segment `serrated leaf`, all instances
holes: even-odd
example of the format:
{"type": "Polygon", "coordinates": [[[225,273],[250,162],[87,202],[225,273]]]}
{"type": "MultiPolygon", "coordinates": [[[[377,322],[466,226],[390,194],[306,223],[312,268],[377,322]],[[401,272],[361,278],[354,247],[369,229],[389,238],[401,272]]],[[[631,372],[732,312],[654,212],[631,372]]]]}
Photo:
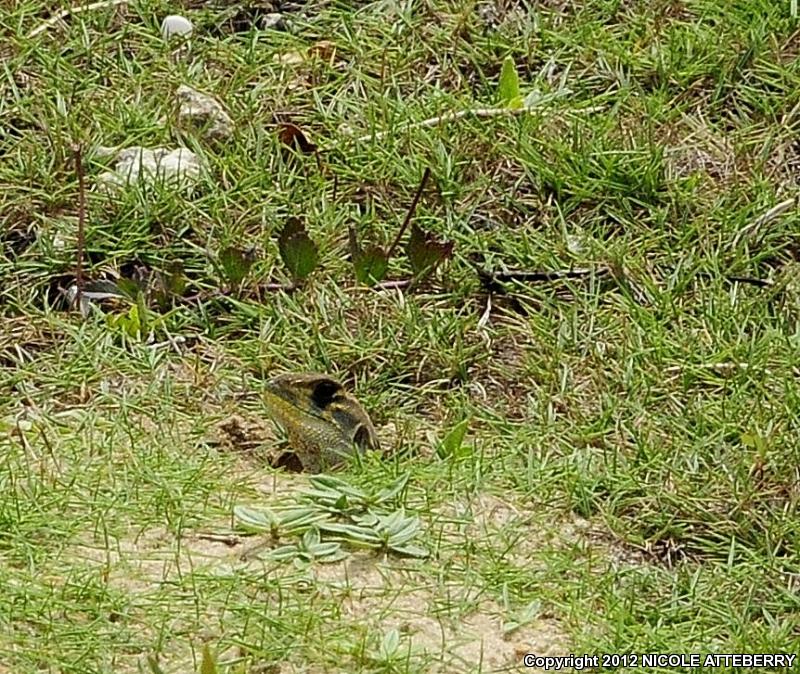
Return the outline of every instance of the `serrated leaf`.
{"type": "Polygon", "coordinates": [[[308,234],[301,220],[295,217],[289,217],[286,222],[278,237],[279,252],[282,260],[293,278],[298,280],[306,278],[317,267],[319,260],[319,254],[317,246],[308,234]]]}
{"type": "Polygon", "coordinates": [[[450,257],[455,243],[438,239],[432,234],[423,230],[415,224],[411,226],[410,237],[405,249],[414,275],[418,277],[422,277],[430,273],[444,260],[450,257]]]}
{"type": "Polygon", "coordinates": [[[207,643],[203,645],[201,665],[200,668],[200,674],[217,674],[217,667],[215,658],[212,654],[209,646],[207,643]]]}
{"type": "Polygon", "coordinates": [[[467,417],[455,425],[446,435],[442,441],[437,453],[439,454],[440,458],[444,458],[452,456],[457,456],[460,452],[471,418],[467,417]]]}
{"type": "Polygon", "coordinates": [[[360,250],[357,255],[353,256],[353,261],[356,278],[358,282],[368,286],[372,286],[380,282],[385,278],[388,268],[388,257],[386,251],[375,245],[370,245],[360,250]]]}
{"type": "Polygon", "coordinates": [[[501,72],[498,89],[499,98],[501,105],[511,108],[519,108],[523,106],[523,102],[520,92],[519,79],[513,58],[509,55],[504,58],[501,72]]]}
{"type": "Polygon", "coordinates": [[[245,250],[232,246],[228,246],[219,252],[218,257],[218,264],[226,281],[231,285],[235,286],[240,284],[247,275],[256,259],[255,252],[249,249],[245,250]]]}

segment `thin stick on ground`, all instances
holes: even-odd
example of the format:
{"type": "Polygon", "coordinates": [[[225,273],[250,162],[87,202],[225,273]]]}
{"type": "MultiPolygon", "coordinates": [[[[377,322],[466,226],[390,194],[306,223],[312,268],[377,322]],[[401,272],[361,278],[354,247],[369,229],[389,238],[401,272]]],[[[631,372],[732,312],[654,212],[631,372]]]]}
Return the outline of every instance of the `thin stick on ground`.
{"type": "Polygon", "coordinates": [[[430,168],[426,167],[416,193],[407,212],[406,216],[396,237],[386,254],[387,259],[391,258],[406,230],[413,216],[423,191],[430,176],[430,168]]]}
{"type": "MultiPolygon", "coordinates": [[[[540,104],[516,108],[495,107],[491,108],[471,108],[442,114],[417,122],[405,124],[396,129],[390,129],[378,132],[373,132],[352,138],[357,143],[381,140],[389,135],[403,133],[413,129],[431,127],[461,119],[465,117],[486,118],[501,116],[516,116],[530,113],[543,112],[547,110],[540,104]]],[[[596,112],[604,109],[599,106],[587,108],[582,108],[573,112],[596,112]]]]}
{"type": "Polygon", "coordinates": [[[75,166],[78,182],[78,219],[77,242],[76,277],[76,291],[75,304],[80,312],[84,285],[83,265],[85,245],[86,190],[82,156],[82,148],[80,144],[76,144],[74,148],[74,158],[75,166]]]}
{"type": "Polygon", "coordinates": [[[86,5],[67,8],[58,12],[46,20],[28,33],[27,38],[33,38],[49,29],[68,16],[103,8],[116,6],[126,4],[130,0],[103,0],[86,5]]]}
{"type": "Polygon", "coordinates": [[[540,110],[533,107],[525,107],[521,108],[487,108],[467,109],[436,116],[417,122],[406,124],[397,129],[384,130],[380,132],[367,134],[354,138],[355,142],[377,141],[393,133],[402,133],[417,128],[433,127],[448,122],[454,121],[469,116],[480,118],[486,118],[498,116],[514,116],[540,110]]]}
{"type": "Polygon", "coordinates": [[[747,240],[757,233],[760,228],[776,219],[789,210],[798,204],[798,196],[785,200],[775,205],[743,228],[739,230],[732,243],[732,247],[735,249],[742,240],[747,240]]]}

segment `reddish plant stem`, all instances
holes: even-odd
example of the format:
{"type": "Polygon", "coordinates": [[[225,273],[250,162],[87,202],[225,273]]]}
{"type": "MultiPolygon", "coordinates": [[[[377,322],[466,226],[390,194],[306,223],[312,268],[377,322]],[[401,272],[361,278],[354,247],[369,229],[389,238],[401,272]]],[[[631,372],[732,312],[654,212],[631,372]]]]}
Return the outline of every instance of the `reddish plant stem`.
{"type": "Polygon", "coordinates": [[[78,180],[78,219],[77,242],[76,279],[76,297],[75,302],[80,312],[84,283],[83,267],[85,247],[86,192],[85,185],[85,178],[82,157],[82,148],[80,144],[74,145],[74,159],[76,172],[78,180]]]}
{"type": "Polygon", "coordinates": [[[386,254],[387,259],[391,258],[406,230],[412,218],[423,191],[430,176],[430,168],[426,167],[418,188],[399,231],[395,239],[386,254]]]}

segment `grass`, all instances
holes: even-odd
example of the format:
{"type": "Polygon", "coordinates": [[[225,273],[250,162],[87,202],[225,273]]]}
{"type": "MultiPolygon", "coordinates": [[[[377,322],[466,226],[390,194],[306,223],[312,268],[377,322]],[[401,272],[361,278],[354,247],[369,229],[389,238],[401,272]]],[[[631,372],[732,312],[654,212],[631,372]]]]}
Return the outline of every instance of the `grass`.
{"type": "MultiPolygon", "coordinates": [[[[221,672],[484,671],[521,670],[523,653],[800,653],[800,475],[796,208],[756,227],[749,226],[774,205],[797,194],[798,29],[791,2],[699,0],[540,2],[527,13],[508,3],[310,3],[290,16],[292,32],[215,29],[221,9],[186,9],[198,30],[186,52],[163,45],[157,27],[174,5],[154,0],[87,12],[32,38],[25,37],[49,15],[47,2],[20,0],[0,14],[0,313],[0,673],[153,671],[147,657],[165,672],[199,671],[204,644],[218,655],[221,672]],[[307,567],[240,555],[253,541],[232,533],[232,507],[292,504],[306,477],[270,469],[263,457],[275,444],[256,396],[264,376],[286,370],[330,371],[348,383],[371,412],[388,452],[345,469],[342,478],[374,489],[410,472],[404,505],[420,519],[428,560],[355,551],[345,562],[307,567]],[[95,146],[189,146],[208,163],[208,179],[193,193],[132,189],[117,197],[88,193],[86,275],[154,278],[181,261],[192,300],[148,307],[145,335],[130,334],[107,316],[130,315],[130,303],[98,306],[86,319],[65,310],[58,291],[74,281],[78,191],[71,146],[84,144],[88,184],[106,167],[93,153],[95,146]],[[433,280],[407,292],[358,286],[347,256],[347,227],[354,224],[363,243],[390,245],[427,167],[433,172],[413,221],[456,246],[433,280]],[[184,82],[218,97],[237,125],[232,140],[215,145],[175,125],[174,90],[184,82]],[[511,54],[525,92],[538,89],[546,101],[531,113],[410,126],[436,115],[495,105],[501,65],[511,54]],[[320,267],[294,292],[269,290],[267,282],[288,282],[276,236],[288,216],[301,216],[320,250],[320,267]],[[506,282],[489,295],[475,269],[549,271],[590,268],[586,276],[548,283],[506,282]],[[319,158],[282,153],[273,124],[276,113],[291,117],[324,150],[319,158]],[[252,250],[256,260],[241,288],[229,290],[212,261],[226,245],[252,250]],[[336,44],[335,56],[286,65],[279,58],[325,39],[336,44]],[[241,451],[219,428],[230,416],[245,420],[255,451],[241,451]],[[463,419],[470,419],[466,443],[447,457],[437,453],[438,442],[463,419]]],[[[408,262],[400,254],[389,263],[390,279],[409,278],[408,262]]]]}

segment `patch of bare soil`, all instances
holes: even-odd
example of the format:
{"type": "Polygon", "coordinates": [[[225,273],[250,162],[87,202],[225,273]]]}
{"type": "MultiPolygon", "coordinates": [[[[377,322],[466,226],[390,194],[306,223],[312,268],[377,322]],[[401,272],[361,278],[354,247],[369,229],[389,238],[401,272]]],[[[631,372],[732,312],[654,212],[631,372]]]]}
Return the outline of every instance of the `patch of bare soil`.
{"type": "Polygon", "coordinates": [[[667,130],[665,141],[666,150],[665,161],[669,179],[674,179],[687,177],[695,173],[704,173],[715,183],[721,186],[728,184],[737,178],[737,159],[732,140],[713,131],[702,118],[693,119],[685,118],[689,128],[667,130]]]}
{"type": "MultiPolygon", "coordinates": [[[[476,587],[465,584],[461,578],[435,572],[431,565],[358,551],[340,563],[313,566],[308,579],[320,597],[335,601],[341,608],[338,629],[343,626],[369,635],[376,645],[393,629],[400,635],[400,652],[428,672],[468,671],[479,668],[481,672],[522,671],[523,654],[562,655],[570,652],[570,637],[555,615],[545,611],[513,630],[506,627],[515,616],[476,587]]],[[[223,577],[261,570],[264,563],[253,553],[259,540],[230,532],[228,521],[186,533],[179,540],[164,528],[132,533],[130,537],[104,549],[88,544],[76,548],[76,557],[86,564],[100,566],[109,586],[134,597],[145,597],[172,583],[183,582],[192,574],[223,577]]],[[[507,552],[510,563],[531,570],[539,568],[542,551],[580,545],[600,564],[637,564],[642,562],[590,523],[577,517],[543,526],[543,515],[487,493],[456,504],[441,516],[451,523],[443,535],[455,542],[466,536],[480,546],[501,545],[511,532],[526,532],[507,552]]],[[[303,484],[301,476],[277,474],[264,484],[264,492],[282,499],[303,484]]],[[[161,664],[166,672],[184,671],[191,658],[189,643],[177,645],[161,664]]],[[[269,573],[296,575],[295,566],[288,564],[269,573]]],[[[181,617],[178,606],[173,621],[194,623],[194,614],[181,617]]],[[[285,662],[276,672],[308,671],[285,662]]],[[[220,616],[211,616],[202,623],[219,625],[220,616]]],[[[452,547],[454,557],[460,555],[458,546],[452,547]]]]}
{"type": "Polygon", "coordinates": [[[543,617],[512,631],[506,631],[503,626],[508,616],[499,605],[455,584],[440,584],[420,574],[403,573],[388,561],[379,562],[368,556],[358,556],[341,565],[321,567],[317,578],[328,586],[328,591],[341,600],[344,618],[360,625],[366,624],[372,633],[380,635],[395,630],[401,635],[401,651],[426,663],[426,672],[453,672],[478,667],[484,672],[505,671],[518,667],[524,653],[561,654],[569,651],[569,639],[557,621],[543,617]]]}
{"type": "Polygon", "coordinates": [[[563,513],[544,513],[540,507],[516,504],[493,495],[484,493],[454,505],[448,515],[455,521],[470,521],[461,532],[450,531],[451,535],[462,535],[473,541],[480,541],[503,548],[505,559],[522,568],[534,569],[543,550],[553,550],[578,547],[588,557],[598,560],[599,565],[633,566],[645,563],[645,556],[625,545],[614,537],[606,528],[573,514],[566,517],[563,513]]]}

